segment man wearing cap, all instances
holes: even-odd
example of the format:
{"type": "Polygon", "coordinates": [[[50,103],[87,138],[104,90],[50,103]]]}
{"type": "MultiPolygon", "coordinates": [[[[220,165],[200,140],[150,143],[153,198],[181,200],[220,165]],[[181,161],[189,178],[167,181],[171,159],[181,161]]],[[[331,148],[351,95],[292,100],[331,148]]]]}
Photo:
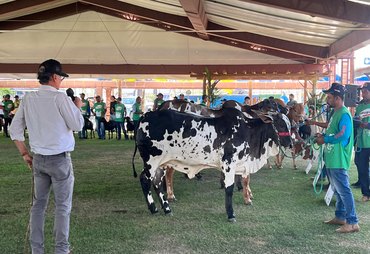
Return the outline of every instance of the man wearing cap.
{"type": "Polygon", "coordinates": [[[355,116],[357,119],[361,121],[357,130],[357,136],[355,160],[358,172],[359,186],[360,184],[362,194],[363,196],[361,201],[366,202],[370,200],[369,177],[369,168],[370,146],[370,127],[369,129],[370,121],[370,82],[366,82],[360,89],[362,94],[363,100],[362,99],[356,109],[355,116]]]}
{"type": "Polygon", "coordinates": [[[324,135],[320,134],[316,134],[316,143],[320,145],[324,145],[324,154],[323,155],[328,177],[331,185],[336,195],[336,205],[335,218],[324,222],[325,224],[342,225],[335,232],[344,233],[358,232],[360,229],[358,223],[358,218],[356,214],[354,199],[350,186],[348,172],[350,166],[353,144],[353,124],[351,115],[349,111],[344,105],[344,99],[345,91],[344,86],[338,83],[333,83],[329,89],[322,91],[327,94],[327,104],[332,107],[334,111],[324,135]]]}
{"type": "Polygon", "coordinates": [[[94,104],[93,109],[94,109],[93,113],[95,117],[96,121],[96,126],[97,132],[99,139],[105,139],[105,129],[103,121],[103,118],[105,118],[106,110],[106,105],[105,103],[101,101],[101,99],[100,95],[98,95],[95,97],[96,101],[94,104]]]}
{"type": "Polygon", "coordinates": [[[4,133],[6,137],[10,137],[8,133],[8,127],[11,124],[13,115],[12,112],[14,109],[14,104],[12,100],[10,99],[10,95],[8,94],[7,93],[4,97],[3,105],[4,119],[4,133]]]}
{"type": "MultiPolygon", "coordinates": [[[[89,101],[85,99],[85,94],[83,93],[81,93],[80,96],[82,104],[81,109],[81,113],[83,117],[85,122],[87,121],[90,116],[91,112],[89,101]]],[[[84,124],[83,130],[79,132],[78,135],[80,139],[87,139],[87,131],[84,124]]]]}
{"type": "Polygon", "coordinates": [[[164,102],[163,98],[163,94],[162,93],[158,93],[157,97],[154,101],[153,110],[157,110],[163,103],[164,102]]]}
{"type": "Polygon", "coordinates": [[[119,97],[117,98],[117,102],[115,105],[115,121],[116,125],[117,139],[120,140],[121,140],[121,131],[123,131],[126,140],[128,140],[128,136],[124,125],[124,121],[127,114],[127,112],[126,108],[124,104],[122,104],[122,101],[121,97],[119,97]]]}
{"type": "Polygon", "coordinates": [[[73,168],[70,153],[74,150],[75,142],[72,132],[81,130],[84,122],[80,111],[81,103],[79,97],[73,101],[64,93],[58,91],[62,81],[68,75],[62,71],[62,67],[60,63],[52,58],[40,64],[38,71],[38,80],[41,85],[37,92],[28,93],[24,96],[10,128],[10,135],[24,160],[33,172],[34,182],[34,195],[30,218],[30,240],[32,253],[44,253],[44,228],[45,214],[51,186],[54,194],[55,206],[54,234],[55,242],[55,253],[69,253],[69,230],[74,180],[73,168]],[[30,154],[25,144],[24,130],[26,126],[29,134],[29,145],[33,155],[30,154]]]}

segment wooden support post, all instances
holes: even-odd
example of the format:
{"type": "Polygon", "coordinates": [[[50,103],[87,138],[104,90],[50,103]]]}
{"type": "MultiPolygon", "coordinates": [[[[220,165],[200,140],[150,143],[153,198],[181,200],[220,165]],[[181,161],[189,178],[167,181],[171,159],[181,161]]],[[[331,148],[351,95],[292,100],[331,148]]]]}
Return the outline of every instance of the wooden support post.
{"type": "Polygon", "coordinates": [[[101,86],[99,86],[95,88],[95,96],[99,95],[100,96],[104,95],[103,94],[103,87],[101,86]]]}
{"type": "Polygon", "coordinates": [[[122,80],[118,80],[117,84],[118,86],[117,85],[118,89],[118,97],[122,97],[122,80]]]}
{"type": "Polygon", "coordinates": [[[330,63],[329,66],[330,69],[329,74],[329,86],[336,81],[336,63],[330,63]]]}
{"type": "Polygon", "coordinates": [[[250,95],[248,95],[250,98],[250,104],[254,104],[255,102],[253,100],[253,92],[252,81],[250,80],[249,79],[248,84],[249,91],[248,94],[250,95]]]}
{"type": "Polygon", "coordinates": [[[307,88],[307,81],[305,78],[304,83],[304,96],[303,101],[305,105],[307,102],[307,91],[308,93],[307,88]]]}

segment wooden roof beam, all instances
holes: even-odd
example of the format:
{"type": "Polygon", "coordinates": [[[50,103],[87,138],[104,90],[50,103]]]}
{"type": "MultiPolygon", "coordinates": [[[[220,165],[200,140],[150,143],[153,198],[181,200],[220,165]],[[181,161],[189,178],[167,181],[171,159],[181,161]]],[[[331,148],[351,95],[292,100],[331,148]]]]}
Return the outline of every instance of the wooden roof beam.
{"type": "MultiPolygon", "coordinates": [[[[353,51],[365,46],[369,44],[370,42],[370,27],[369,30],[355,31],[353,31],[335,42],[330,45],[329,50],[329,58],[332,57],[338,58],[339,57],[345,57],[349,54],[350,55],[353,51]]],[[[370,12],[369,15],[370,17],[370,12]]]]}
{"type": "Polygon", "coordinates": [[[84,12],[90,10],[86,6],[79,3],[74,3],[68,5],[32,14],[16,18],[11,20],[5,21],[0,22],[0,30],[14,30],[22,28],[33,25],[39,24],[48,21],[55,20],[61,18],[66,17],[84,12]]]}
{"type": "MultiPolygon", "coordinates": [[[[71,74],[136,74],[140,75],[147,74],[186,75],[202,75],[206,68],[212,73],[219,73],[225,75],[234,75],[261,74],[288,74],[286,73],[299,74],[320,75],[324,73],[324,65],[318,64],[289,64],[273,65],[269,64],[255,65],[146,65],[124,64],[110,65],[88,64],[63,64],[63,69],[66,73],[71,74]]],[[[24,64],[0,63],[0,73],[34,73],[36,74],[39,63],[35,64],[24,64]]]]}
{"type": "Polygon", "coordinates": [[[179,1],[187,15],[195,30],[196,30],[199,37],[205,40],[209,40],[209,37],[206,32],[203,31],[207,30],[207,27],[208,19],[206,14],[205,11],[204,5],[202,0],[179,0],[179,1]]]}
{"type": "Polygon", "coordinates": [[[7,20],[16,18],[21,16],[33,14],[37,12],[44,11],[53,8],[64,6],[72,3],[76,3],[78,1],[76,0],[31,0],[33,1],[27,0],[18,0],[14,1],[4,4],[2,4],[0,10],[0,20],[7,20]]]}

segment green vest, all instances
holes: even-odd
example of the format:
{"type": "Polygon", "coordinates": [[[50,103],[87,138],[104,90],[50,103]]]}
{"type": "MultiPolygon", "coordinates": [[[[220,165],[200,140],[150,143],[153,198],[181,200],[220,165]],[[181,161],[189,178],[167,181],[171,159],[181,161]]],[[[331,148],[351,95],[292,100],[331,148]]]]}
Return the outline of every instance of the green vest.
{"type": "Polygon", "coordinates": [[[105,112],[104,114],[105,107],[105,103],[103,102],[98,102],[100,103],[96,103],[94,104],[95,116],[98,117],[105,117],[105,112]]]}
{"type": "Polygon", "coordinates": [[[125,113],[125,108],[124,104],[118,104],[118,102],[115,106],[115,121],[118,122],[124,122],[123,119],[124,121],[125,113]]]}
{"type": "MultiPolygon", "coordinates": [[[[357,147],[362,148],[370,148],[370,131],[369,129],[359,128],[356,130],[358,131],[357,136],[357,147]]],[[[363,122],[369,123],[370,121],[370,103],[364,104],[366,103],[362,103],[357,106],[355,115],[361,117],[363,122]]]]}
{"type": "Polygon", "coordinates": [[[14,104],[12,100],[8,100],[3,102],[4,103],[3,108],[4,106],[3,112],[4,110],[4,117],[7,118],[9,117],[9,113],[13,110],[14,110],[14,104]]]}
{"type": "Polygon", "coordinates": [[[85,100],[82,100],[81,112],[83,116],[87,116],[89,113],[89,101],[84,99],[85,100]]]}
{"type": "MultiPolygon", "coordinates": [[[[353,134],[352,130],[349,143],[344,147],[342,146],[342,142],[335,144],[324,144],[324,159],[326,168],[331,169],[335,169],[342,168],[348,170],[350,166],[351,159],[354,139],[353,134]]],[[[347,108],[343,106],[342,108],[334,112],[331,118],[327,129],[324,135],[336,135],[339,131],[339,123],[341,119],[342,115],[347,114],[350,116],[351,120],[352,127],[353,127],[352,118],[351,114],[347,108]]]]}
{"type": "Polygon", "coordinates": [[[138,121],[140,119],[141,115],[142,114],[136,112],[141,112],[141,104],[137,103],[134,103],[132,109],[133,107],[133,119],[134,121],[138,121]]]}

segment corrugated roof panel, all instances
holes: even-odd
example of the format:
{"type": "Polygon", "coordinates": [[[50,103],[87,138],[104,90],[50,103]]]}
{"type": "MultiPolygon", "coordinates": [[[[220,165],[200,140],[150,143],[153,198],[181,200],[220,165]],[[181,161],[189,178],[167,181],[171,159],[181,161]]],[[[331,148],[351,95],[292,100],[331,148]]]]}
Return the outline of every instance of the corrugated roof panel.
{"type": "Polygon", "coordinates": [[[215,23],[243,31],[286,40],[313,45],[323,46],[327,46],[359,26],[349,23],[341,22],[312,16],[265,6],[231,0],[219,1],[210,0],[205,2],[206,13],[209,20],[215,23]]]}

